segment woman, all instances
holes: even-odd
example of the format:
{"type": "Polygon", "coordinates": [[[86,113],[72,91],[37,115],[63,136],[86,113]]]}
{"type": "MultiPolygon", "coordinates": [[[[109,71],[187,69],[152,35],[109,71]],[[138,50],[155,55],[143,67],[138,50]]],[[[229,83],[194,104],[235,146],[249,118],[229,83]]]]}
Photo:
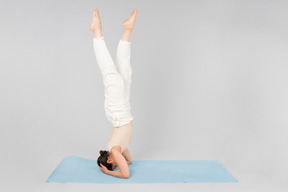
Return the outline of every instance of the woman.
{"type": "Polygon", "coordinates": [[[131,45],[130,38],[136,19],[137,7],[132,13],[127,20],[123,21],[124,32],[122,37],[119,42],[117,49],[116,61],[115,66],[106,46],[102,32],[100,17],[97,8],[94,8],[92,22],[89,29],[94,32],[93,45],[98,65],[103,76],[103,80],[105,91],[105,99],[104,104],[105,114],[107,118],[113,125],[111,134],[107,146],[109,151],[101,150],[97,162],[100,168],[104,173],[123,178],[129,178],[130,174],[128,166],[132,161],[128,148],[127,148],[131,140],[133,129],[132,121],[133,117],[130,111],[130,91],[132,71],[130,63],[130,59],[131,45]],[[118,166],[121,171],[113,171],[118,166]]]}

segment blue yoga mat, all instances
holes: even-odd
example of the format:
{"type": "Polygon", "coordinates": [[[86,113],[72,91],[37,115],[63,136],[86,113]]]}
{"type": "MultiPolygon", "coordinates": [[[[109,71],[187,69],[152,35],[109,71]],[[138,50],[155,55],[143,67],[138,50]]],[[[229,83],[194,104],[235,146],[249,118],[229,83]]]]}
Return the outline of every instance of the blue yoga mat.
{"type": "MultiPolygon", "coordinates": [[[[119,183],[207,183],[238,182],[224,167],[219,160],[134,160],[129,166],[130,174],[130,178],[127,179],[115,177],[104,173],[100,170],[96,160],[85,159],[85,158],[74,156],[68,156],[62,160],[62,161],[56,168],[46,181],[46,182],[75,183],[102,183],[106,184],[119,183]]],[[[113,170],[115,171],[119,171],[119,167],[113,170]]]]}

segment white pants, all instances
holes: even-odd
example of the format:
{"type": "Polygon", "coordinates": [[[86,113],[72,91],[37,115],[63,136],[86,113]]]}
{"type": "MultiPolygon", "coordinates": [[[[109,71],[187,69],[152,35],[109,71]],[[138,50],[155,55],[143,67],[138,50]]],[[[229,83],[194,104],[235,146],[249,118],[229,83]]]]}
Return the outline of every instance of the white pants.
{"type": "Polygon", "coordinates": [[[103,36],[98,38],[93,37],[93,45],[97,62],[100,70],[103,76],[103,80],[105,92],[105,96],[104,107],[106,116],[108,120],[112,123],[113,127],[118,127],[127,124],[134,119],[131,113],[130,100],[130,92],[132,72],[130,61],[131,46],[131,42],[124,41],[120,40],[117,48],[116,61],[115,65],[110,55],[105,42],[103,36]]]}

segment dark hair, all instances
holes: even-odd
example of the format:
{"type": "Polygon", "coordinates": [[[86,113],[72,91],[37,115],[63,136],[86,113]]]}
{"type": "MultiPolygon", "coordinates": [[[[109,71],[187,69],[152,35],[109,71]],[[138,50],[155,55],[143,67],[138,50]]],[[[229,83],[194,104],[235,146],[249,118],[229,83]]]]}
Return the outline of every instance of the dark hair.
{"type": "Polygon", "coordinates": [[[112,167],[113,167],[112,163],[107,163],[108,158],[109,156],[108,151],[102,150],[99,151],[100,155],[97,160],[97,163],[100,168],[100,163],[106,167],[107,169],[112,171],[113,170],[112,167]]]}

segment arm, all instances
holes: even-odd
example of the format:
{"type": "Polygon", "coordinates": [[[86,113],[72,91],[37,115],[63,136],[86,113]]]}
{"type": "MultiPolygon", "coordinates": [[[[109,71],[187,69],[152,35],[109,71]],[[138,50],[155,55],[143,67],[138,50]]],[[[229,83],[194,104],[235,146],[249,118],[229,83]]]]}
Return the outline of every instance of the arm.
{"type": "Polygon", "coordinates": [[[113,171],[107,170],[106,173],[107,174],[117,177],[124,178],[128,178],[130,177],[126,177],[120,172],[122,171],[113,171]]]}
{"type": "Polygon", "coordinates": [[[117,177],[123,178],[127,178],[129,177],[125,177],[122,173],[121,171],[111,171],[109,170],[104,166],[100,163],[100,168],[104,173],[117,177]]]}
{"type": "Polygon", "coordinates": [[[120,170],[121,171],[112,171],[108,170],[104,165],[102,168],[102,163],[100,169],[105,173],[114,176],[124,178],[128,178],[130,177],[130,173],[128,165],[126,160],[122,154],[121,155],[121,150],[120,146],[114,146],[111,150],[111,152],[113,156],[114,160],[118,166],[120,170]]]}
{"type": "Polygon", "coordinates": [[[126,160],[128,164],[131,164],[132,162],[132,158],[128,149],[127,147],[126,151],[125,149],[122,154],[126,160]]]}

